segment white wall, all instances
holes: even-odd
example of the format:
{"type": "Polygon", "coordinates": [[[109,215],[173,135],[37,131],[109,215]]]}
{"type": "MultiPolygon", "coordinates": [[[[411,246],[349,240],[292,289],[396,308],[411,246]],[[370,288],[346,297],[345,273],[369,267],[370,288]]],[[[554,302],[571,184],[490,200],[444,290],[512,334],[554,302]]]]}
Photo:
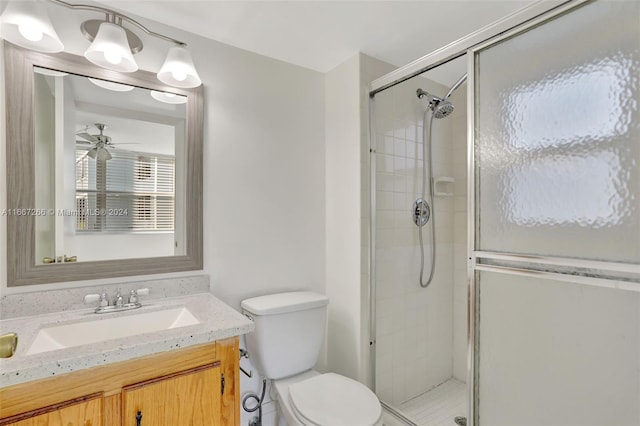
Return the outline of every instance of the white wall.
{"type": "Polygon", "coordinates": [[[325,77],[326,109],[326,291],[330,299],[327,343],[328,349],[327,368],[371,385],[370,362],[369,309],[369,106],[368,86],[371,81],[393,70],[394,66],[362,54],[358,54],[327,73],[325,77]]]}
{"type": "Polygon", "coordinates": [[[205,146],[205,271],[211,274],[216,295],[237,308],[243,298],[277,291],[304,288],[324,292],[325,239],[324,210],[324,80],[321,74],[216,43],[210,43],[210,47],[203,46],[199,56],[211,55],[211,72],[208,79],[205,133],[208,137],[205,146]]]}
{"type": "Polygon", "coordinates": [[[362,358],[360,341],[362,337],[360,331],[361,318],[360,279],[360,168],[360,106],[359,73],[360,59],[358,54],[325,75],[326,165],[326,290],[330,300],[328,321],[327,346],[331,348],[326,359],[331,370],[357,379],[361,377],[360,365],[362,358]]]}

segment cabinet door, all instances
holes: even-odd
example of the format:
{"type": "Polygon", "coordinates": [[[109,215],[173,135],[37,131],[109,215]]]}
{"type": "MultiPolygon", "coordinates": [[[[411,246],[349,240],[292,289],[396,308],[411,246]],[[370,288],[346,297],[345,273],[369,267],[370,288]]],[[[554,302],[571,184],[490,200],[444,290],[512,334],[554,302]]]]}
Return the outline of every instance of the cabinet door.
{"type": "Polygon", "coordinates": [[[220,362],[173,375],[129,386],[123,389],[123,426],[221,426],[221,373],[220,362]]]}
{"type": "Polygon", "coordinates": [[[34,416],[11,423],[6,424],[6,426],[102,426],[102,398],[95,398],[90,400],[70,405],[37,415],[34,412],[34,416]]]}

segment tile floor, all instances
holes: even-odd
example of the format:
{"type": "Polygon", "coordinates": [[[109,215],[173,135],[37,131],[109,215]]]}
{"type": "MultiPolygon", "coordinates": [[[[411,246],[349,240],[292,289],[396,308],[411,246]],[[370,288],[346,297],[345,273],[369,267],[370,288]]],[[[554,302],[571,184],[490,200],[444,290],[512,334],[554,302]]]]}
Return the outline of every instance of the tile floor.
{"type": "Polygon", "coordinates": [[[467,387],[465,383],[452,378],[429,391],[402,404],[398,407],[401,412],[418,425],[423,426],[456,426],[454,419],[457,416],[467,416],[467,387]]]}

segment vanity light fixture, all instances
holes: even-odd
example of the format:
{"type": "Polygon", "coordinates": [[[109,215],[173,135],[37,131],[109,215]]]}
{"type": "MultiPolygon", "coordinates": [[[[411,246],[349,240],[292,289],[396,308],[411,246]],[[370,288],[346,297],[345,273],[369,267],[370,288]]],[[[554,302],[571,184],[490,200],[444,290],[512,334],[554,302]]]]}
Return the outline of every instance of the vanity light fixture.
{"type": "Polygon", "coordinates": [[[21,47],[42,52],[51,53],[61,52],[64,47],[55,30],[44,6],[39,0],[33,1],[12,1],[8,3],[4,11],[0,17],[0,37],[1,37],[21,47]]]}
{"type": "MultiPolygon", "coordinates": [[[[139,69],[133,56],[144,48],[141,39],[134,33],[122,25],[124,21],[138,28],[147,34],[175,44],[169,50],[161,70],[157,75],[159,80],[166,84],[181,88],[192,88],[200,86],[201,82],[185,43],[170,37],[152,31],[137,21],[116,11],[95,5],[73,4],[60,0],[47,0],[53,3],[72,9],[94,11],[104,13],[107,17],[102,20],[89,20],[82,23],[81,33],[92,42],[84,55],[90,62],[107,69],[123,72],[133,72],[139,69]]],[[[39,51],[53,53],[62,51],[64,47],[55,31],[44,6],[40,0],[10,0],[5,10],[0,17],[0,36],[21,47],[39,51]]]]}

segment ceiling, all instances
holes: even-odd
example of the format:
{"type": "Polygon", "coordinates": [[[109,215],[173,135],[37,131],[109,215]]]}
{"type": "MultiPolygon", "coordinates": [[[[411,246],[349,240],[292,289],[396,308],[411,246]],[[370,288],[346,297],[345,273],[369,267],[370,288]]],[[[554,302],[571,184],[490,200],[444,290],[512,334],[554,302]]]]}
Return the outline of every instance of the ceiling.
{"type": "MultiPolygon", "coordinates": [[[[534,0],[358,0],[354,1],[306,0],[275,1],[159,0],[106,0],[101,2],[108,7],[156,21],[240,48],[324,73],[332,69],[357,53],[361,52],[397,66],[406,64],[534,2],[534,0]]],[[[454,81],[441,81],[448,85],[454,81]]]]}

